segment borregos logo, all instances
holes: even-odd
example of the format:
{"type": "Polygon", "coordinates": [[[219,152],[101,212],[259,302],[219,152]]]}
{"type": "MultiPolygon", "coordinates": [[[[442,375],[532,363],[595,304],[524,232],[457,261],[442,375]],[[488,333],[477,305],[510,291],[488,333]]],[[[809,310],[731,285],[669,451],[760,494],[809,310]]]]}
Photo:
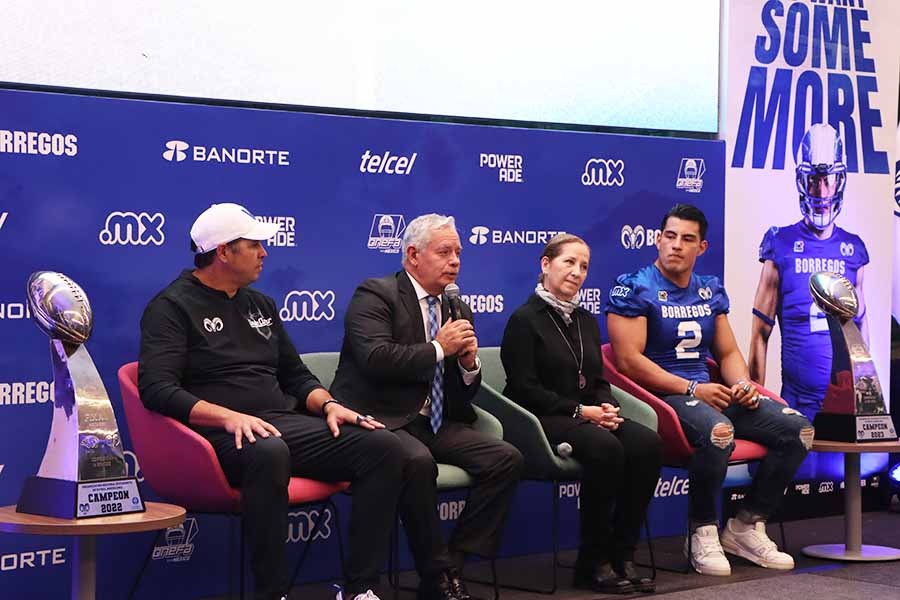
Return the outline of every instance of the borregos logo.
{"type": "Polygon", "coordinates": [[[144,246],[150,244],[161,246],[165,240],[163,229],[165,218],[163,214],[158,212],[151,214],[144,212],[136,213],[130,212],[113,211],[107,216],[104,227],[99,234],[99,242],[104,245],[125,245],[144,246]]]}
{"type": "Polygon", "coordinates": [[[633,227],[629,225],[624,225],[621,230],[621,234],[620,239],[622,246],[626,249],[632,250],[655,246],[657,240],[661,232],[659,229],[655,229],[651,227],[644,228],[643,226],[639,225],[633,227]]]}
{"type": "Polygon", "coordinates": [[[581,177],[581,181],[584,186],[615,186],[620,187],[624,185],[624,161],[620,159],[592,158],[586,162],[583,173],[581,177]]]}
{"type": "Polygon", "coordinates": [[[391,151],[386,151],[382,154],[374,154],[367,148],[361,156],[359,168],[359,173],[398,175],[410,175],[418,154],[414,152],[409,156],[391,154],[391,151]]]}
{"type": "Polygon", "coordinates": [[[279,316],[283,322],[298,321],[316,321],[323,320],[330,321],[334,319],[335,313],[333,305],[335,298],[335,293],[331,290],[321,291],[293,290],[286,295],[283,306],[279,312],[279,316]]]}
{"type": "Polygon", "coordinates": [[[48,155],[73,157],[77,155],[77,137],[73,134],[53,133],[29,131],[5,130],[0,129],[0,153],[39,155],[48,156],[48,155]]]}
{"type": "Polygon", "coordinates": [[[474,314],[483,313],[499,313],[503,312],[504,306],[504,297],[500,294],[462,294],[459,298],[468,305],[474,314]]]}
{"type": "Polygon", "coordinates": [[[52,381],[29,381],[25,382],[0,382],[0,407],[7,406],[35,404],[49,404],[52,406],[54,398],[54,387],[52,381]]]}
{"type": "Polygon", "coordinates": [[[189,159],[193,162],[232,164],[264,166],[290,166],[290,152],[286,150],[239,147],[192,145],[183,140],[174,139],[165,142],[165,149],[162,153],[162,158],[169,162],[182,162],[189,159]]]}

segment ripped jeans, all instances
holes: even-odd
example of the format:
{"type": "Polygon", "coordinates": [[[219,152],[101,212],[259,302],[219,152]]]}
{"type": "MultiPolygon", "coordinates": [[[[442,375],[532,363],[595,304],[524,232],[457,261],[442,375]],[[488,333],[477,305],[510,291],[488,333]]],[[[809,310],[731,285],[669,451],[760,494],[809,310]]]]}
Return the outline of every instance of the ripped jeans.
{"type": "Polygon", "coordinates": [[[730,456],[734,449],[734,437],[754,441],[768,448],[768,453],[757,469],[750,491],[740,511],[751,514],[754,520],[765,520],[775,512],[789,483],[811,447],[814,431],[808,420],[799,412],[766,397],[761,397],[759,408],[751,410],[735,404],[720,413],[699,399],[684,395],[673,395],[662,398],[676,411],[686,437],[695,450],[688,466],[690,515],[692,527],[717,523],[716,506],[726,474],[730,456]]]}

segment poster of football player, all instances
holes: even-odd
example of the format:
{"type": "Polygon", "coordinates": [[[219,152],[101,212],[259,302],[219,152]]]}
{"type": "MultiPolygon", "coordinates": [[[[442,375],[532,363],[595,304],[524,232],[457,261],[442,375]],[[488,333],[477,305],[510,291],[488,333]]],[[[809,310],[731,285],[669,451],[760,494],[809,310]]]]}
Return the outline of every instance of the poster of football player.
{"type": "Polygon", "coordinates": [[[768,340],[776,323],[781,329],[781,397],[812,422],[824,399],[830,376],[832,348],[826,317],[812,299],[808,282],[811,274],[820,271],[830,271],[846,276],[856,288],[860,303],[859,314],[855,320],[865,340],[869,340],[865,306],[864,267],[869,261],[868,248],[859,236],[840,227],[836,221],[844,206],[844,194],[848,178],[842,139],[830,124],[813,124],[805,134],[797,150],[795,174],[801,220],[788,226],[771,226],[764,235],[759,248],[759,258],[762,268],[754,300],[749,357],[750,376],[757,381],[765,384],[768,340]]]}

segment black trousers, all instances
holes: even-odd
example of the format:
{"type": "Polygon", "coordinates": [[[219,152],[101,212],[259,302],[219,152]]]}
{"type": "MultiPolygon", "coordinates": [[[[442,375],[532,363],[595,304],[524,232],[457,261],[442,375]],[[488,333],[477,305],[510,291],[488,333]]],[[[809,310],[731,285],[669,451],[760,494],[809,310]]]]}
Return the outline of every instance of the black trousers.
{"type": "Polygon", "coordinates": [[[226,476],[232,485],[241,488],[244,529],[248,535],[257,598],[278,598],[288,590],[285,544],[288,530],[288,480],[293,475],[326,481],[352,481],[352,509],[349,521],[349,549],[346,566],[346,595],[351,596],[374,586],[387,556],[390,536],[399,495],[403,488],[404,466],[407,452],[396,435],[386,430],[369,431],[350,425],[341,426],[339,437],[334,438],[323,418],[293,413],[259,415],[278,429],[283,437],[256,438],[255,444],[244,440],[242,451],[236,448],[233,435],[223,431],[203,431],[203,435],[212,443],[226,476]]]}
{"type": "Polygon", "coordinates": [[[421,577],[429,578],[452,566],[448,550],[491,557],[496,554],[510,503],[521,475],[523,459],[521,453],[510,444],[490,437],[462,423],[445,421],[436,434],[432,432],[428,418],[420,415],[403,428],[394,431],[407,456],[405,476],[406,486],[400,500],[399,508],[416,566],[421,577]],[[444,542],[438,513],[436,488],[437,462],[455,465],[467,471],[475,481],[448,544],[444,542]]]}
{"type": "MultiPolygon", "coordinates": [[[[662,443],[656,432],[627,418],[614,432],[586,421],[561,431],[550,422],[557,417],[546,418],[542,419],[552,445],[567,442],[573,447],[573,455],[585,468],[580,490],[580,544],[578,564],[586,566],[595,563],[613,560],[632,560],[640,535],[640,530],[660,473],[662,443]]],[[[567,420],[567,426],[572,420],[568,417],[558,417],[567,420]]]]}

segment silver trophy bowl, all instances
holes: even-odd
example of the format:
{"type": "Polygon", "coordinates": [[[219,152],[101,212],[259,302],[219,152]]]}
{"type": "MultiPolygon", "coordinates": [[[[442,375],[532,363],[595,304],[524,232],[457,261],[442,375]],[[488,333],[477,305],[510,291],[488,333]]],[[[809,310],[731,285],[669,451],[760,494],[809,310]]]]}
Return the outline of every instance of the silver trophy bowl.
{"type": "Polygon", "coordinates": [[[58,339],[67,344],[82,345],[90,338],[93,326],[92,310],[87,296],[79,285],[62,273],[47,271],[37,271],[30,276],[27,285],[27,301],[35,323],[42,331],[52,339],[58,339]]]}
{"type": "Polygon", "coordinates": [[[809,279],[809,289],[814,300],[821,310],[827,314],[833,315],[841,319],[852,319],[856,317],[859,309],[859,301],[855,288],[847,278],[837,273],[823,271],[812,274],[809,279]]]}

